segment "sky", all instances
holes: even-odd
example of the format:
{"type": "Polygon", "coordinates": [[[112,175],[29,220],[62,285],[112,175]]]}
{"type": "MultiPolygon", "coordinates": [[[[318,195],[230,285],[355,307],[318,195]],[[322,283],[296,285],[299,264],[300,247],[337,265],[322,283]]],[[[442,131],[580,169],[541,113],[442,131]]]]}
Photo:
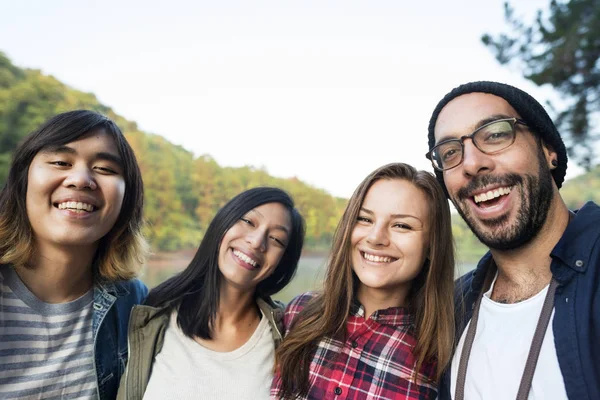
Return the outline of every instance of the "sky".
{"type": "MultiPolygon", "coordinates": [[[[480,41],[481,34],[506,32],[502,0],[440,0],[418,1],[384,0],[359,0],[143,1],[0,0],[0,49],[18,66],[42,70],[76,89],[94,93],[99,100],[147,132],[159,134],[199,156],[209,154],[222,166],[252,166],[265,169],[273,176],[297,178],[337,196],[349,197],[359,182],[374,169],[389,162],[406,162],[418,168],[433,171],[424,155],[427,150],[427,126],[432,109],[445,94],[459,84],[476,80],[497,80],[522,88],[542,102],[554,95],[551,88],[539,88],[524,79],[517,67],[499,66],[492,53],[480,41]]],[[[550,0],[516,1],[516,13],[531,22],[537,9],[546,9],[550,0]]],[[[582,171],[570,164],[567,179],[582,171]]]]}

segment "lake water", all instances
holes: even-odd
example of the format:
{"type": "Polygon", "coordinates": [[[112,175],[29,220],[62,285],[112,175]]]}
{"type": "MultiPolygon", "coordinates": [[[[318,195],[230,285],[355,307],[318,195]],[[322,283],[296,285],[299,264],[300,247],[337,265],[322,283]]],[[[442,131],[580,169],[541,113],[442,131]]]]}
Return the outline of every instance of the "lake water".
{"type": "MultiPolygon", "coordinates": [[[[297,273],[293,280],[280,292],[273,297],[285,303],[289,302],[293,297],[307,291],[320,289],[325,272],[326,255],[304,255],[300,260],[297,273]]],[[[172,276],[185,268],[191,260],[194,254],[193,250],[184,252],[168,253],[157,254],[152,257],[142,272],[140,277],[149,288],[155,287],[156,285],[172,276]]],[[[476,264],[468,263],[457,264],[456,275],[457,277],[476,267],[476,264]]]]}

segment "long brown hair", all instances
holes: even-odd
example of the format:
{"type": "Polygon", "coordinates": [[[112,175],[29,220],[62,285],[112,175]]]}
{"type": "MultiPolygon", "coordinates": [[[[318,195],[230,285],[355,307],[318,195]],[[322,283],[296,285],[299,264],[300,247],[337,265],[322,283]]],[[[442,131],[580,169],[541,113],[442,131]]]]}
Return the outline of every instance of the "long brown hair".
{"type": "Polygon", "coordinates": [[[417,170],[408,164],[392,163],[381,167],[370,174],[361,182],[351,197],[335,232],[322,292],[313,298],[296,318],[283,342],[276,352],[276,364],[281,378],[279,396],[283,398],[308,395],[309,388],[309,367],[319,342],[326,337],[345,337],[347,321],[356,292],[358,279],[352,268],[350,238],[366,194],[374,182],[383,179],[400,179],[408,181],[423,191],[429,201],[429,241],[430,247],[429,262],[413,283],[409,300],[410,306],[415,316],[416,344],[414,351],[416,358],[415,379],[424,362],[437,361],[436,380],[440,378],[451,357],[454,335],[453,284],[454,272],[454,246],[451,230],[451,219],[448,201],[432,173],[417,170]]]}

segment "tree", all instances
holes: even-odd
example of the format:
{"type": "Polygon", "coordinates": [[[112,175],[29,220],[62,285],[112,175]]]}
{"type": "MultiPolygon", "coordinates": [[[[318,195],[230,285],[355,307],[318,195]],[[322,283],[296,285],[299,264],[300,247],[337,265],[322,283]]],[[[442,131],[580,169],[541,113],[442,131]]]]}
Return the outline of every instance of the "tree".
{"type": "Polygon", "coordinates": [[[571,158],[588,170],[592,167],[594,152],[593,146],[598,137],[596,125],[600,116],[600,0],[571,0],[564,2],[551,0],[546,15],[540,9],[535,20],[531,25],[524,24],[521,19],[515,16],[514,9],[509,3],[505,3],[505,20],[510,26],[509,33],[502,33],[495,37],[489,34],[482,35],[482,42],[495,53],[496,59],[502,64],[515,64],[522,69],[524,77],[540,86],[548,83],[559,93],[564,104],[558,112],[551,102],[549,107],[555,110],[555,122],[559,131],[563,132],[565,142],[571,158]]]}

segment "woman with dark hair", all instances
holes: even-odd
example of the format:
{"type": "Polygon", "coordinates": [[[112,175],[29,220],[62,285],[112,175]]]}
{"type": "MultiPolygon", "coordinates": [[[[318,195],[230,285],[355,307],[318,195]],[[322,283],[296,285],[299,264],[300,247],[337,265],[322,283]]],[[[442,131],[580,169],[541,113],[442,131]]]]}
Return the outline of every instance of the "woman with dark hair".
{"type": "Polygon", "coordinates": [[[283,191],[277,188],[259,187],[242,192],[227,203],[216,215],[210,224],[196,254],[186,269],[151,291],[144,306],[138,306],[133,310],[130,325],[130,360],[118,394],[118,399],[189,399],[196,398],[219,399],[253,399],[268,398],[273,374],[275,348],[282,339],[281,320],[283,311],[269,297],[287,285],[295,273],[301,253],[304,236],[304,220],[295,208],[292,199],[283,191]]]}
{"type": "Polygon", "coordinates": [[[115,123],[106,117],[93,111],[78,110],[56,115],[25,139],[15,152],[6,183],[0,194],[0,341],[3,349],[0,353],[0,398],[75,398],[114,399],[127,359],[127,324],[132,306],[141,302],[147,293],[146,287],[134,277],[145,259],[147,246],[142,234],[143,185],[140,171],[132,149],[115,123]]]}
{"type": "Polygon", "coordinates": [[[398,162],[381,167],[365,178],[352,195],[335,233],[322,293],[305,293],[294,299],[286,308],[284,319],[286,337],[276,353],[277,372],[271,393],[274,398],[291,399],[376,399],[434,399],[437,394],[437,383],[450,358],[454,333],[453,296],[454,254],[448,201],[433,175],[398,162]]]}

